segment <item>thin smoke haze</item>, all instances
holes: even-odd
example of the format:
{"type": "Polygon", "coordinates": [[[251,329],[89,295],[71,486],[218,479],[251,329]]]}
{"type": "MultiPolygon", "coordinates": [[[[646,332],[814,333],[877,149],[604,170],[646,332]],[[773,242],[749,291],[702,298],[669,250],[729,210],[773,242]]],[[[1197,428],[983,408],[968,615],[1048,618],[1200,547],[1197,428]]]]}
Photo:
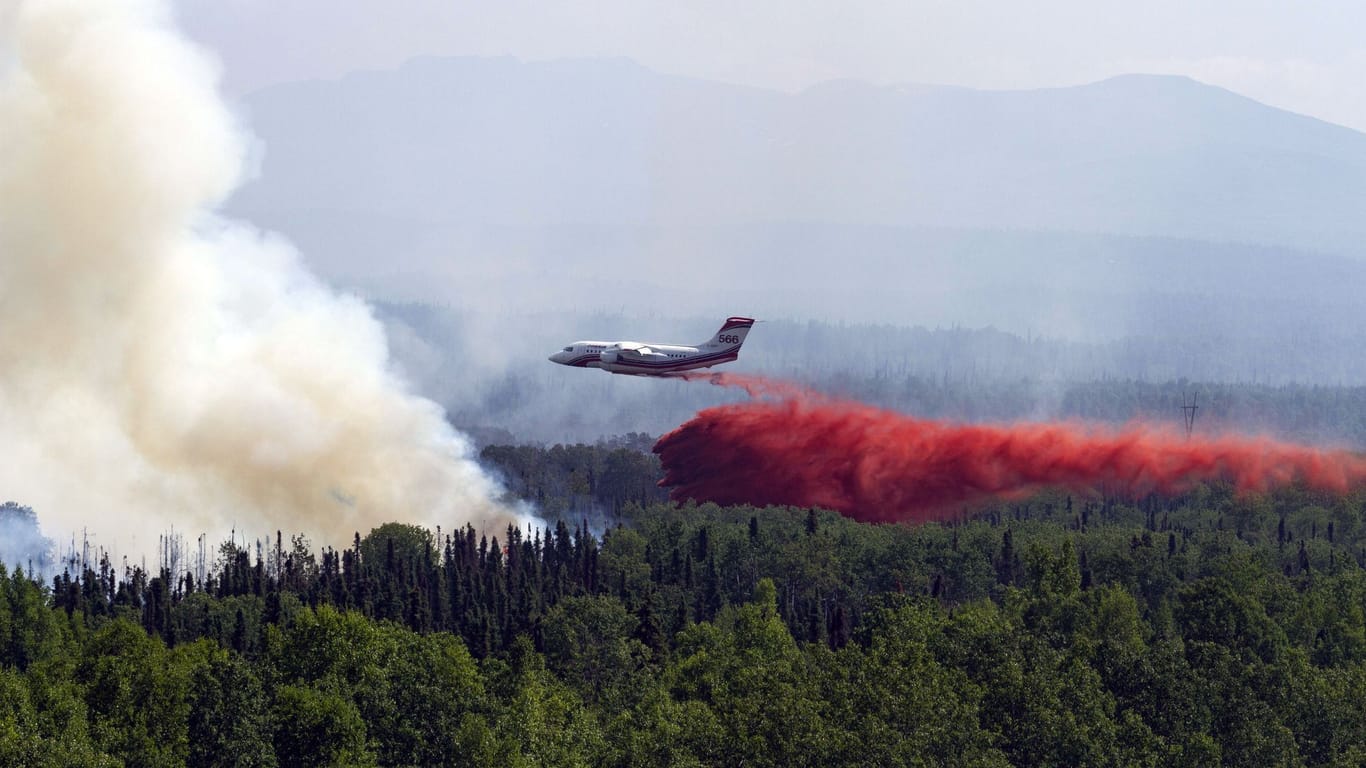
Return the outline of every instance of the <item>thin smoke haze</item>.
{"type": "Polygon", "coordinates": [[[1173,430],[1137,425],[1118,431],[1062,422],[1004,426],[963,425],[915,418],[857,403],[822,398],[778,382],[719,374],[710,379],[717,384],[742,387],[759,399],[707,409],[659,440],[654,449],[660,456],[671,497],[729,504],[778,505],[828,508],[867,522],[915,522],[947,518],[967,506],[990,500],[1016,498],[1048,486],[1134,497],[1150,492],[1176,493],[1204,481],[1225,481],[1246,492],[1297,483],[1341,494],[1366,482],[1366,457],[1344,451],[1328,451],[1261,438],[1229,437],[1187,440],[1173,430]]]}
{"type": "Polygon", "coordinates": [[[338,541],[388,520],[499,530],[517,517],[495,500],[500,491],[469,456],[469,447],[434,403],[414,396],[389,364],[385,333],[363,301],[331,291],[310,274],[287,242],[212,215],[242,176],[247,139],[217,95],[215,65],[180,37],[163,2],[22,1],[0,23],[0,428],[0,489],[37,510],[48,532],[88,530],[126,552],[150,550],[162,530],[296,530],[338,541]]]}

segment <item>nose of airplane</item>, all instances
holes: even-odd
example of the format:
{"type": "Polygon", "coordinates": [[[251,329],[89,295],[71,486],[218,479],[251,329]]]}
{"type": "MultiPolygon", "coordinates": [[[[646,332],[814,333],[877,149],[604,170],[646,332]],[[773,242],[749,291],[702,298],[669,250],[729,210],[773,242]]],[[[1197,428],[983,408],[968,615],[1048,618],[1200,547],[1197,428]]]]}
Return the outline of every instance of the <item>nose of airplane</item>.
{"type": "Polygon", "coordinates": [[[555,363],[564,364],[567,362],[567,353],[563,351],[558,351],[548,357],[548,360],[555,363]]]}

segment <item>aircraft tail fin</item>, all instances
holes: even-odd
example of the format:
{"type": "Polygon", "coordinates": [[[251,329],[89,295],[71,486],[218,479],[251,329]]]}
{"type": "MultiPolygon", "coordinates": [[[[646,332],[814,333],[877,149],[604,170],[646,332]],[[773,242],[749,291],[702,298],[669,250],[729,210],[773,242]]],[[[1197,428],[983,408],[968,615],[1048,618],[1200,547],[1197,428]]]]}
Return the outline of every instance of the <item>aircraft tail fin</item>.
{"type": "Polygon", "coordinates": [[[701,346],[704,348],[719,349],[733,348],[737,353],[752,326],[756,321],[752,318],[732,316],[728,318],[712,338],[701,346]]]}

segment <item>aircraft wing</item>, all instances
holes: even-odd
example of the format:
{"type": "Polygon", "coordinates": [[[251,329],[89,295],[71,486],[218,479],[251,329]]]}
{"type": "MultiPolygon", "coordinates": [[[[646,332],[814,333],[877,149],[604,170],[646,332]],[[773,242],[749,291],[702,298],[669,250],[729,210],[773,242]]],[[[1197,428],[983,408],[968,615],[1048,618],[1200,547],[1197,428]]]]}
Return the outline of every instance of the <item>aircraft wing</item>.
{"type": "Polygon", "coordinates": [[[621,353],[623,358],[650,361],[667,361],[671,359],[669,355],[665,353],[657,351],[647,346],[642,345],[627,349],[623,349],[621,353]]]}

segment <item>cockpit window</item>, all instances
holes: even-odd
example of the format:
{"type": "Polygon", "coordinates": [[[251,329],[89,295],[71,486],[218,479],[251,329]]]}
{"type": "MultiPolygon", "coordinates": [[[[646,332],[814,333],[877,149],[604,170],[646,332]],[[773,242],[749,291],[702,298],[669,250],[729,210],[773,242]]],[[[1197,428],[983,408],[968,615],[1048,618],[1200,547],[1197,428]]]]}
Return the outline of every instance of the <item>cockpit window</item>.
{"type": "Polygon", "coordinates": [[[567,346],[569,347],[565,347],[563,351],[567,352],[571,352],[573,351],[573,347],[571,346],[567,346]]]}

